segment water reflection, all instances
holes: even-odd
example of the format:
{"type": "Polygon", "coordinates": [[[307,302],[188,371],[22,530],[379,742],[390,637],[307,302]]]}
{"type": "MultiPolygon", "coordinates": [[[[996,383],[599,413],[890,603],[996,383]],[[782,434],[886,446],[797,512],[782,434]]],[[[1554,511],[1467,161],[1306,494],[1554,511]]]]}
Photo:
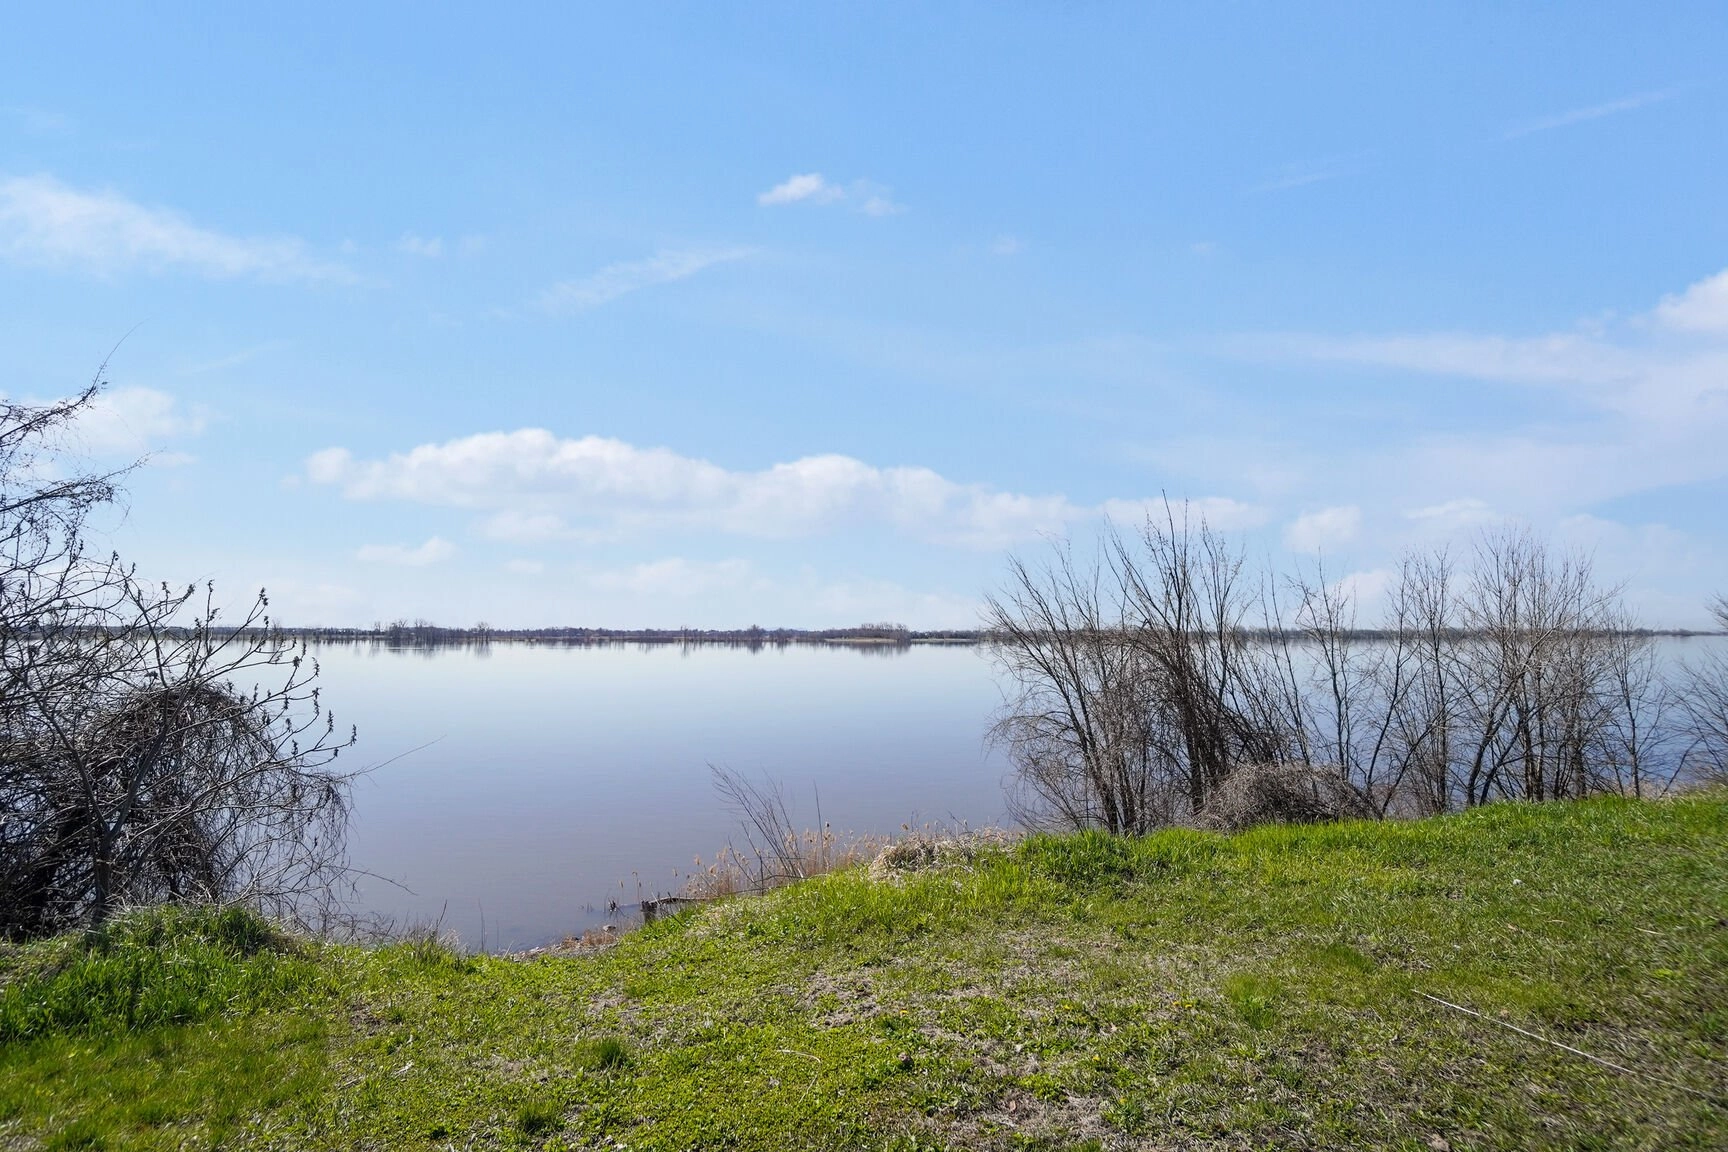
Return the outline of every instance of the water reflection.
{"type": "Polygon", "coordinates": [[[735,834],[709,783],[710,763],[781,780],[798,818],[815,824],[816,801],[834,827],[875,833],[933,820],[991,823],[1005,820],[1002,762],[981,738],[1001,699],[987,658],[970,645],[535,643],[427,645],[318,644],[326,696],[342,722],[359,724],[363,759],[374,764],[418,748],[370,774],[356,786],[353,858],[357,867],[407,886],[364,880],[361,898],[366,909],[405,919],[441,919],[470,943],[498,947],[529,947],[602,921],[609,900],[630,901],[674,887],[698,855],[709,856],[735,834]]]}

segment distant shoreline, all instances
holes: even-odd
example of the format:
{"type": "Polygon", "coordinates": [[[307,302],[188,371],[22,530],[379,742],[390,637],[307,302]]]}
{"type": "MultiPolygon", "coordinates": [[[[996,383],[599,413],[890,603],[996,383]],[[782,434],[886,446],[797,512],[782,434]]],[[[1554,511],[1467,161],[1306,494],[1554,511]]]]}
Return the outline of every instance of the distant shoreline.
{"type": "MultiPolygon", "coordinates": [[[[862,649],[896,649],[914,646],[973,646],[991,643],[991,634],[981,630],[915,630],[883,625],[828,629],[759,628],[733,629],[619,629],[576,627],[497,629],[488,627],[452,628],[417,622],[365,628],[283,627],[271,629],[281,636],[311,644],[374,645],[395,648],[469,647],[494,644],[564,647],[592,647],[616,645],[663,646],[783,647],[795,645],[841,646],[862,649]]],[[[1630,636],[1681,639],[1723,637],[1726,632],[1683,629],[1633,629],[1630,636]]],[[[1283,633],[1251,628],[1242,634],[1247,641],[1303,641],[1308,638],[1300,629],[1283,633]]],[[[1367,643],[1395,639],[1391,631],[1362,628],[1345,633],[1344,639],[1367,643]]]]}

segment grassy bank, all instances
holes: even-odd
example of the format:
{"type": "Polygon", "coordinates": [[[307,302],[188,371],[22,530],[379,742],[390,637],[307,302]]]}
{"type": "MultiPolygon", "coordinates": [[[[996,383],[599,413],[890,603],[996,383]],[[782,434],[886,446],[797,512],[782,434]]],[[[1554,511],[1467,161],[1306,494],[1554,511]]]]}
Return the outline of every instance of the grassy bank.
{"type": "Polygon", "coordinates": [[[23,1147],[1119,1148],[1720,1148],[1728,1143],[1728,796],[1719,791],[1669,802],[1496,807],[1422,823],[1265,829],[1233,837],[1175,831],[1133,842],[1090,836],[1033,839],[971,862],[875,880],[856,868],[753,899],[719,903],[654,924],[600,955],[522,961],[457,955],[425,942],[371,950],[306,944],[212,916],[143,917],[99,940],[55,940],[5,952],[0,1024],[0,1145],[23,1147]],[[1624,1066],[1614,1071],[1507,1024],[1624,1066]]]}

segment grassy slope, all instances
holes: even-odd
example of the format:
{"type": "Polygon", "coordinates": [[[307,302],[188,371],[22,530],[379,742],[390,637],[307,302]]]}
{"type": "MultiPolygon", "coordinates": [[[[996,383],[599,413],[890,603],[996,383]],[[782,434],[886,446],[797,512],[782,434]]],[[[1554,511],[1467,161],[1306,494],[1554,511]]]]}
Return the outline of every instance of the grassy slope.
{"type": "Polygon", "coordinates": [[[1132,843],[1091,836],[1033,840],[962,870],[917,874],[894,886],[849,871],[756,899],[718,905],[646,928],[602,956],[528,962],[454,956],[439,948],[231,950],[234,971],[270,970],[223,1001],[123,1031],[118,1006],[101,1019],[40,1020],[17,1008],[72,971],[65,942],[11,952],[0,1020],[37,1019],[0,1047],[0,1145],[68,1147],[480,1147],[781,1148],[1100,1147],[1715,1148],[1728,1146],[1728,793],[1657,804],[1507,805],[1424,823],[1269,829],[1231,838],[1174,831],[1132,843]],[[1652,1074],[1633,1079],[1420,997],[1424,991],[1652,1074]]]}

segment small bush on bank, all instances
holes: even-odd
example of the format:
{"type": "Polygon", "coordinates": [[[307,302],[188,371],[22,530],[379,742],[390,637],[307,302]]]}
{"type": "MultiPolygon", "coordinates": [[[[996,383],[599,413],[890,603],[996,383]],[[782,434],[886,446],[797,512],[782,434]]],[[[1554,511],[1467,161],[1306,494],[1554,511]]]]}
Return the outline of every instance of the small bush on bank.
{"type": "Polygon", "coordinates": [[[1241,831],[1264,824],[1312,824],[1353,819],[1370,819],[1377,815],[1367,798],[1334,767],[1287,763],[1245,765],[1238,768],[1216,788],[1196,821],[1200,827],[1229,832],[1241,831]]]}

